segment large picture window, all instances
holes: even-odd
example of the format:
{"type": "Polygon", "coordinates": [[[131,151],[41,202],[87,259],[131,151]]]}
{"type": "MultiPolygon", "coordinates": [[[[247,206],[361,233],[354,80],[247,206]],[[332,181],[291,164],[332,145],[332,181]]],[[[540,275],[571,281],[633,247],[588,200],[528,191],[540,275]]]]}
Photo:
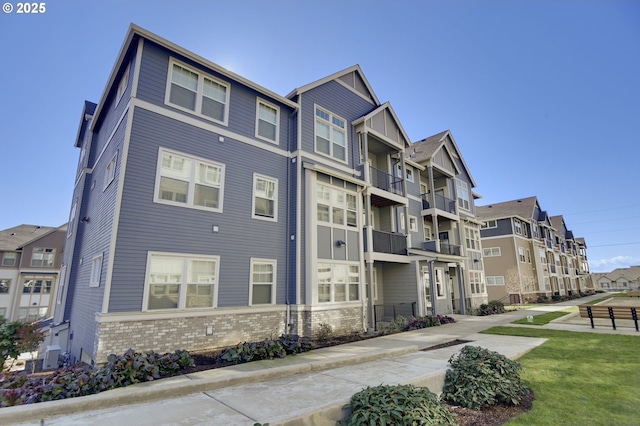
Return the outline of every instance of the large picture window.
{"type": "Polygon", "coordinates": [[[189,111],[226,125],[227,121],[229,97],[229,85],[173,60],[169,64],[169,75],[166,92],[165,103],[183,110],[189,111]]]}
{"type": "Polygon", "coordinates": [[[360,281],[359,266],[350,264],[322,263],[317,266],[318,298],[318,302],[323,303],[356,301],[360,300],[360,281]]]}
{"type": "Polygon", "coordinates": [[[159,159],[156,180],[156,190],[155,201],[159,203],[197,208],[221,212],[222,208],[224,177],[224,165],[162,149],[159,153],[159,159]]]}
{"type": "Polygon", "coordinates": [[[30,266],[35,267],[53,267],[55,259],[55,249],[51,248],[34,248],[33,250],[31,262],[30,266]]]}
{"type": "Polygon", "coordinates": [[[276,268],[277,264],[276,260],[262,259],[251,259],[251,274],[250,305],[269,304],[275,304],[276,274],[276,268]]]}
{"type": "Polygon", "coordinates": [[[468,184],[465,182],[456,179],[456,190],[458,201],[458,206],[465,210],[470,210],[470,200],[468,184]]]}
{"type": "Polygon", "coordinates": [[[315,110],[315,151],[322,154],[332,157],[343,162],[347,162],[347,144],[346,121],[343,119],[323,109],[316,107],[315,110]]]}
{"type": "Polygon", "coordinates": [[[357,199],[355,195],[336,188],[322,185],[318,185],[317,194],[317,221],[340,226],[357,227],[357,199]]]}
{"type": "Polygon", "coordinates": [[[149,257],[147,269],[147,310],[176,309],[209,308],[216,306],[217,282],[219,260],[218,256],[188,256],[159,253],[152,253],[149,257]]]}

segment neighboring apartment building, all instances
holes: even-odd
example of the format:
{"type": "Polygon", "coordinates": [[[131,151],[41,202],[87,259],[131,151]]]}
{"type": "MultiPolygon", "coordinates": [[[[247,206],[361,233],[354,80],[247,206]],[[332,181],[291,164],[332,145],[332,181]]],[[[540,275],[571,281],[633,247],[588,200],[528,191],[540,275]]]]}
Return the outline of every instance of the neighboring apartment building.
{"type": "Polygon", "coordinates": [[[481,229],[482,244],[488,296],[490,300],[501,300],[510,303],[520,303],[537,300],[539,296],[570,295],[579,292],[593,292],[586,257],[586,245],[581,238],[574,238],[572,233],[567,227],[562,216],[550,216],[542,210],[536,196],[521,199],[477,207],[477,215],[484,223],[481,229]]]}
{"type": "Polygon", "coordinates": [[[607,291],[619,291],[640,290],[640,266],[632,266],[628,268],[619,268],[607,273],[593,273],[592,278],[596,289],[607,291]]]}
{"type": "Polygon", "coordinates": [[[10,321],[18,321],[30,322],[44,319],[53,315],[54,304],[52,295],[56,292],[67,231],[66,225],[57,228],[32,225],[21,225],[0,231],[0,315],[10,321]]]}
{"type": "Polygon", "coordinates": [[[412,146],[390,103],[381,103],[357,65],[296,89],[283,97],[132,24],[99,103],[85,103],[75,144],[80,150],[64,263],[53,329],[55,341],[77,361],[103,362],[108,354],[129,349],[164,351],[220,347],[288,332],[311,335],[326,323],[337,333],[372,330],[395,315],[464,312],[468,306],[486,301],[482,279],[479,238],[470,233],[469,248],[461,247],[466,230],[480,225],[473,217],[474,182],[449,132],[440,135],[437,142],[422,141],[412,146]],[[461,210],[455,204],[441,207],[439,195],[459,200],[461,210]],[[432,146],[432,153],[412,160],[410,152],[418,153],[432,146]]]}

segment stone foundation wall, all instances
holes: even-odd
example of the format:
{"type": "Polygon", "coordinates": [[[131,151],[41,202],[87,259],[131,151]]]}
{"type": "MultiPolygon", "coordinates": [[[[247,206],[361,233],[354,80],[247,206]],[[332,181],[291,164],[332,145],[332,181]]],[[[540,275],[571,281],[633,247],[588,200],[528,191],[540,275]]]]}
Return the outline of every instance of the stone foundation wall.
{"type": "Polygon", "coordinates": [[[121,354],[130,348],[140,351],[172,352],[179,349],[193,351],[231,346],[244,342],[258,341],[278,336],[287,331],[285,325],[286,313],[284,309],[280,311],[217,315],[197,317],[158,319],[148,320],[144,319],[113,322],[101,322],[97,327],[94,351],[96,364],[105,363],[108,355],[112,353],[121,354]],[[207,335],[207,327],[212,327],[212,334],[207,335]]]}

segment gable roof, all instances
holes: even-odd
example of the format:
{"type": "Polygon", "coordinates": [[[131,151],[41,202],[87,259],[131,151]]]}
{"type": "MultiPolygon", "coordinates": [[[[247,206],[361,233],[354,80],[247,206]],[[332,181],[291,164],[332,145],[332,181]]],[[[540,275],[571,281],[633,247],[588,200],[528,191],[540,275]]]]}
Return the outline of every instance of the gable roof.
{"type": "Polygon", "coordinates": [[[396,142],[401,142],[396,140],[398,136],[404,140],[403,146],[406,148],[410,146],[411,142],[390,103],[391,102],[386,102],[367,114],[355,120],[352,124],[356,126],[364,122],[366,126],[382,135],[387,137],[396,142]],[[375,118],[385,113],[385,111],[389,113],[393,124],[399,132],[399,135],[395,136],[384,133],[388,133],[387,119],[381,124],[386,130],[377,128],[374,121],[375,118]]]}
{"type": "Polygon", "coordinates": [[[0,231],[0,250],[5,251],[16,251],[33,241],[43,237],[59,228],[24,224],[0,231]]]}
{"type": "Polygon", "coordinates": [[[372,88],[358,64],[352,66],[310,83],[295,89],[288,94],[286,98],[291,99],[296,96],[303,93],[327,83],[331,81],[336,81],[356,92],[361,96],[368,99],[373,105],[380,105],[380,102],[372,88]]]}
{"type": "MultiPolygon", "coordinates": [[[[451,153],[446,145],[447,137],[449,138],[455,151],[455,153],[460,160],[464,168],[466,173],[469,177],[472,187],[477,187],[476,183],[472,175],[450,130],[446,130],[437,134],[413,143],[412,145],[413,149],[410,157],[413,161],[420,162],[426,161],[432,158],[435,153],[444,146],[449,154],[450,156],[451,153]]],[[[458,167],[455,161],[453,161],[454,166],[459,173],[458,167]]]]}
{"type": "Polygon", "coordinates": [[[617,268],[610,272],[604,274],[604,277],[612,281],[616,281],[623,278],[629,281],[637,281],[640,277],[640,266],[632,266],[628,268],[617,268]]]}
{"type": "Polygon", "coordinates": [[[526,198],[482,206],[476,206],[476,216],[482,220],[503,218],[517,216],[526,219],[538,219],[533,217],[535,207],[538,206],[537,197],[533,196],[526,198]]]}
{"type": "MultiPolygon", "coordinates": [[[[553,228],[560,232],[564,229],[566,231],[568,231],[566,224],[562,215],[555,215],[557,216],[552,216],[549,218],[553,228]]],[[[566,238],[566,233],[565,235],[561,235],[566,238]]]]}
{"type": "Polygon", "coordinates": [[[267,96],[293,108],[298,108],[297,104],[289,99],[259,85],[219,65],[196,54],[135,24],[131,23],[129,29],[110,74],[102,94],[96,108],[92,128],[99,122],[99,118],[110,91],[114,85],[119,71],[121,69],[130,47],[135,41],[139,37],[146,39],[163,47],[169,50],[177,53],[201,65],[229,78],[245,85],[267,96]]]}

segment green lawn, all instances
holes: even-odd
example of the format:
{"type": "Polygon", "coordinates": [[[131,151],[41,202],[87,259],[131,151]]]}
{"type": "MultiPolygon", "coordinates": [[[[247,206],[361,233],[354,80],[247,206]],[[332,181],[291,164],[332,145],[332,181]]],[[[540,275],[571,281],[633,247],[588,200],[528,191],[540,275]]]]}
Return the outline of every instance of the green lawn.
{"type": "Polygon", "coordinates": [[[573,332],[519,327],[493,327],[484,333],[545,338],[549,340],[519,359],[524,369],[522,377],[535,393],[535,401],[531,411],[508,423],[510,425],[572,425],[594,425],[611,426],[639,425],[640,415],[640,336],[628,336],[573,332]]]}
{"type": "Polygon", "coordinates": [[[572,307],[561,311],[550,312],[533,316],[533,321],[529,322],[527,318],[521,319],[511,322],[515,324],[538,325],[545,325],[553,320],[561,317],[573,312],[575,312],[579,309],[576,307],[572,307]]]}

